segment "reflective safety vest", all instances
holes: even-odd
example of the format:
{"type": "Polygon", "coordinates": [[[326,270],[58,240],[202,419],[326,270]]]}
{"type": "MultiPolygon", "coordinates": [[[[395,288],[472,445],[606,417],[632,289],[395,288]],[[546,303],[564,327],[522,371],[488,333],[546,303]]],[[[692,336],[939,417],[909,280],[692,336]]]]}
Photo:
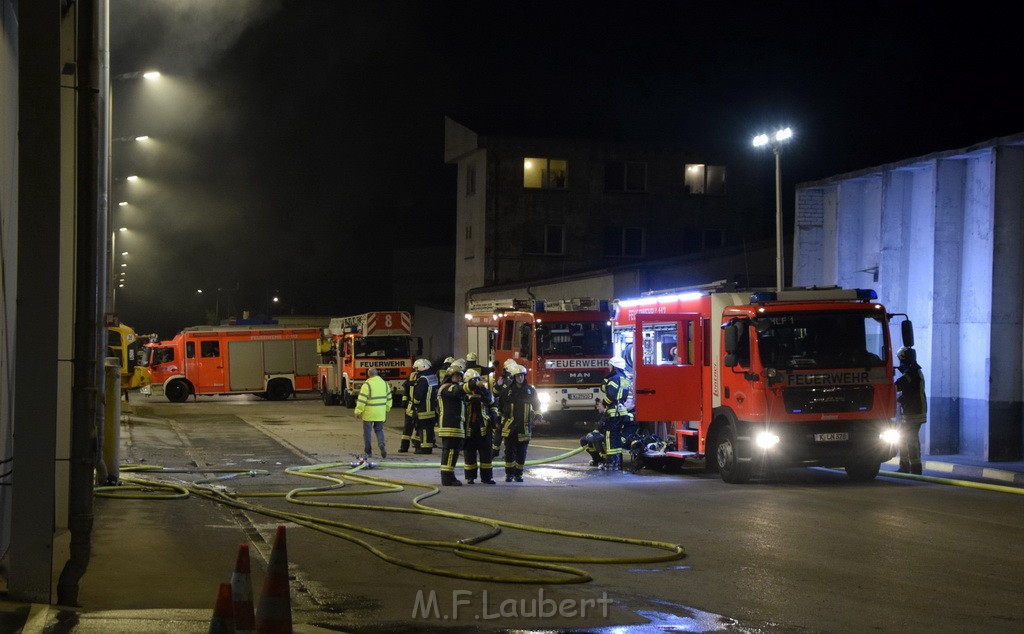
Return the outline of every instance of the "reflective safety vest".
{"type": "Polygon", "coordinates": [[[379,376],[372,376],[361,386],[354,413],[357,417],[361,417],[364,422],[380,422],[386,420],[387,412],[392,408],[392,392],[388,383],[379,376]]]}

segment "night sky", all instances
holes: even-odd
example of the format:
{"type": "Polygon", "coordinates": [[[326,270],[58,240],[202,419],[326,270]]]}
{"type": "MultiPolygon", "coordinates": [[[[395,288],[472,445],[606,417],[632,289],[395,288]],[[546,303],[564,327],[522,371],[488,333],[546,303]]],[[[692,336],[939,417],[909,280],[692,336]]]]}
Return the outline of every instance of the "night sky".
{"type": "Polygon", "coordinates": [[[392,308],[391,276],[452,278],[456,168],[443,164],[443,118],[447,115],[467,125],[523,130],[538,136],[571,136],[705,150],[727,158],[727,164],[763,163],[766,214],[774,207],[771,153],[752,149],[753,135],[789,124],[796,134],[782,154],[783,206],[791,211],[795,184],[1024,131],[1018,102],[1008,97],[1019,77],[1021,54],[1009,9],[977,2],[952,8],[917,2],[637,2],[610,6],[593,2],[497,2],[297,0],[111,0],[111,64],[114,138],[151,135],[150,142],[114,142],[111,191],[116,226],[128,226],[116,249],[129,251],[126,288],[118,290],[116,309],[127,324],[166,338],[213,315],[266,312],[274,295],[282,298],[274,313],[343,315],[392,308]],[[165,74],[157,83],[121,76],[153,67],[165,74]],[[119,180],[130,173],[142,178],[133,184],[119,180]]]}

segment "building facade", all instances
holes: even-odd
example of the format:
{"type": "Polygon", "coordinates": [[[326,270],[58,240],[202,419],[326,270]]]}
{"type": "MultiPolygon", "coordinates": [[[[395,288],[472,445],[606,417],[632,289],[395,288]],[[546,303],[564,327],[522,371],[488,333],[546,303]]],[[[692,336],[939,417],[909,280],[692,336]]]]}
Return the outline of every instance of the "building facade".
{"type": "MultiPolygon", "coordinates": [[[[731,176],[722,162],[677,151],[665,151],[601,142],[485,136],[447,117],[445,121],[445,162],[457,166],[455,272],[455,318],[464,314],[471,290],[507,286],[534,280],[570,277],[611,268],[630,268],[645,262],[739,245],[744,237],[770,235],[770,217],[750,212],[754,205],[730,186],[731,176]]],[[[465,347],[465,329],[455,328],[456,351],[465,347]]]]}
{"type": "Polygon", "coordinates": [[[1024,423],[1022,419],[1024,325],[1024,134],[1020,134],[796,186],[793,285],[833,285],[875,288],[891,313],[907,313],[915,325],[915,350],[925,373],[929,405],[928,422],[923,428],[923,450],[930,455],[959,454],[992,461],[1020,460],[1024,454],[1024,423]]]}

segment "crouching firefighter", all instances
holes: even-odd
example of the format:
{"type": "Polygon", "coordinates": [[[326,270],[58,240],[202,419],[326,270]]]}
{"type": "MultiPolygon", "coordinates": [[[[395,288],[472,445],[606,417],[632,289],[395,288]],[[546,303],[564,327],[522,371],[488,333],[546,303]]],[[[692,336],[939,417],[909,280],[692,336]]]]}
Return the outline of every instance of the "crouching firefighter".
{"type": "Polygon", "coordinates": [[[480,372],[474,369],[467,369],[464,378],[463,388],[467,395],[466,436],[464,447],[464,471],[466,482],[472,485],[478,476],[483,484],[494,484],[492,460],[494,453],[492,447],[492,439],[498,414],[491,390],[482,382],[480,372]]]}
{"type": "Polygon", "coordinates": [[[600,416],[595,429],[580,438],[580,444],[592,458],[590,466],[597,467],[602,466],[605,462],[606,456],[605,430],[608,420],[607,410],[602,401],[598,400],[594,406],[600,416]]]}

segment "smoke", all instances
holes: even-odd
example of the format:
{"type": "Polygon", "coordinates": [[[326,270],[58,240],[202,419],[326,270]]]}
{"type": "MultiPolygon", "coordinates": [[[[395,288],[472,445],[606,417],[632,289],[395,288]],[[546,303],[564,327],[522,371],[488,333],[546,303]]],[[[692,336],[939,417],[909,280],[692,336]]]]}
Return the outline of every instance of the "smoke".
{"type": "Polygon", "coordinates": [[[178,75],[188,75],[202,68],[232,46],[248,28],[265,20],[280,9],[280,0],[110,0],[111,65],[114,73],[132,72],[146,68],[154,67],[178,75]]]}

